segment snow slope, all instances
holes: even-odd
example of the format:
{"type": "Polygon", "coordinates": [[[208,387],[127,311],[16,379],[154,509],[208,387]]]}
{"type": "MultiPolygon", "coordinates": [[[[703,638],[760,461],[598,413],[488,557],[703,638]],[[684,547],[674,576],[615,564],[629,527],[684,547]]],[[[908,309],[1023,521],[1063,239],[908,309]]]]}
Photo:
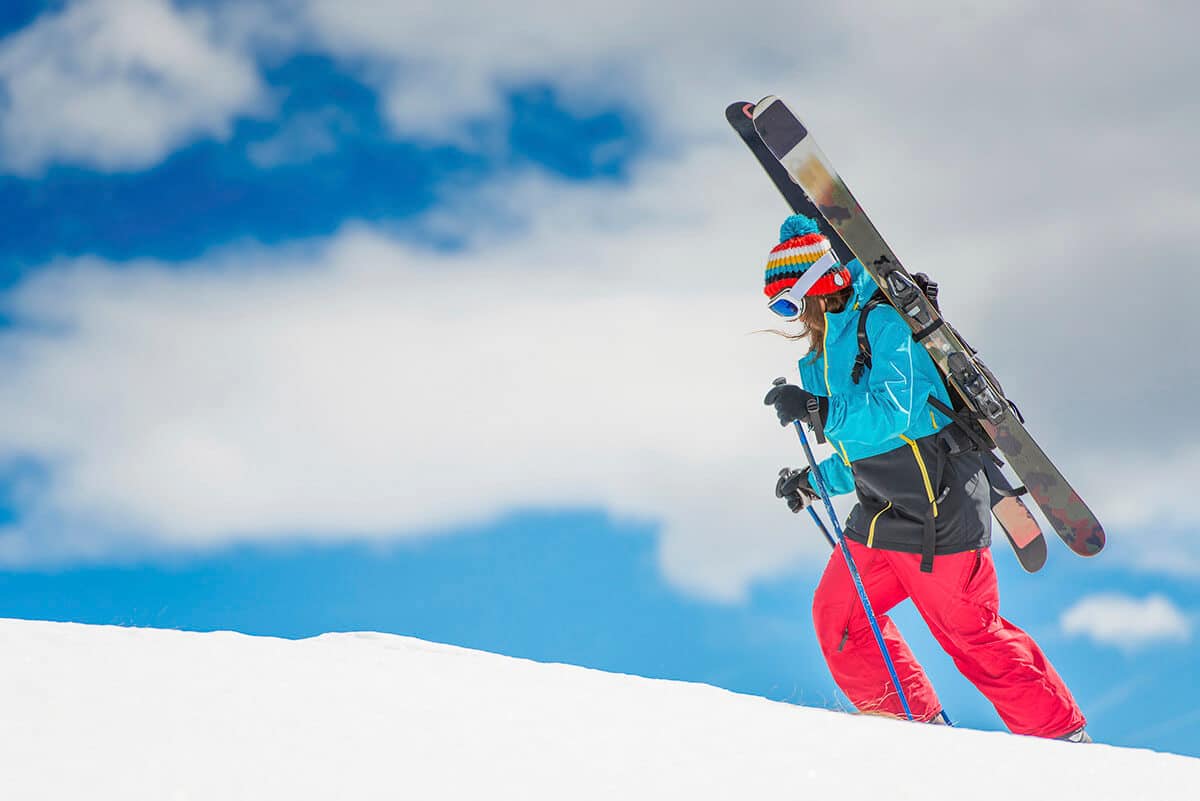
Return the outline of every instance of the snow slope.
{"type": "Polygon", "coordinates": [[[1080,746],[991,733],[921,725],[792,706],[696,684],[662,681],[528,661],[379,633],[330,634],[300,642],[250,636],[0,620],[0,799],[177,800],[190,799],[741,799],[782,798],[828,801],[931,799],[1194,799],[1200,786],[1200,759],[1100,745],[1080,746]]]}

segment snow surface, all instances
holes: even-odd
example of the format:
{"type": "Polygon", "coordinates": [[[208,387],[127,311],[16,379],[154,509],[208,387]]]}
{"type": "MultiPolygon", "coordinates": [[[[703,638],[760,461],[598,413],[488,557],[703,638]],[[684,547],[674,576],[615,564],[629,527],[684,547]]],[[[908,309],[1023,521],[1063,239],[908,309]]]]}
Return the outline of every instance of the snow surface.
{"type": "Polygon", "coordinates": [[[178,800],[191,799],[812,799],[820,801],[966,799],[1192,799],[1200,792],[1200,759],[1133,749],[1065,744],[996,733],[944,728],[793,706],[697,684],[645,679],[556,664],[544,664],[391,635],[368,633],[330,634],[298,641],[240,635],[0,620],[0,799],[178,800]]]}

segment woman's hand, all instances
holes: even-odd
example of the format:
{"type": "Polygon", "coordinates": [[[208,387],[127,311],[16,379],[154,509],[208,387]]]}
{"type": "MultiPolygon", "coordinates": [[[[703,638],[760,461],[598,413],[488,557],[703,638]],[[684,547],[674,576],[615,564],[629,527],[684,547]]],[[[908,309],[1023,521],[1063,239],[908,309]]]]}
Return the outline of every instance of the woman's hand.
{"type": "Polygon", "coordinates": [[[817,410],[820,419],[819,421],[823,426],[828,406],[828,399],[814,395],[798,386],[784,383],[774,385],[764,398],[764,404],[774,407],[782,426],[787,426],[797,421],[810,419],[810,400],[817,400],[817,410]]]}
{"type": "Polygon", "coordinates": [[[801,470],[795,470],[788,468],[782,468],[775,489],[776,496],[786,500],[789,508],[795,513],[799,513],[818,499],[817,493],[813,490],[809,481],[810,468],[806,467],[801,470]]]}

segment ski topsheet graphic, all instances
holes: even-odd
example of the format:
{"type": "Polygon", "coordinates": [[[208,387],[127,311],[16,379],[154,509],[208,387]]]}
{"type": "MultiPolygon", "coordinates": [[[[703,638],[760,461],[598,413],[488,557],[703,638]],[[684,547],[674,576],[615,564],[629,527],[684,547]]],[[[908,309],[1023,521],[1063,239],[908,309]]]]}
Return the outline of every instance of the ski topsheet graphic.
{"type": "Polygon", "coordinates": [[[969,348],[939,314],[895,256],[800,120],[776,97],[767,97],[752,108],[752,123],[762,142],[802,191],[804,197],[838,235],[842,244],[854,253],[892,303],[907,318],[916,339],[927,349],[944,375],[1009,462],[1058,535],[1073,551],[1084,556],[1096,555],[1105,545],[1105,534],[1097,519],[1025,428],[1025,424],[969,348]]]}
{"type": "MultiPolygon", "coordinates": [[[[728,105],[726,112],[727,120],[739,135],[771,179],[794,213],[802,214],[816,221],[843,263],[853,259],[854,255],[812,201],[808,198],[762,141],[754,127],[752,118],[754,103],[742,101],[728,105]]],[[[1028,572],[1036,572],[1044,566],[1047,556],[1047,549],[1041,528],[1019,495],[1013,492],[1012,486],[996,464],[985,462],[992,487],[992,512],[1005,534],[1021,566],[1028,572]]]]}

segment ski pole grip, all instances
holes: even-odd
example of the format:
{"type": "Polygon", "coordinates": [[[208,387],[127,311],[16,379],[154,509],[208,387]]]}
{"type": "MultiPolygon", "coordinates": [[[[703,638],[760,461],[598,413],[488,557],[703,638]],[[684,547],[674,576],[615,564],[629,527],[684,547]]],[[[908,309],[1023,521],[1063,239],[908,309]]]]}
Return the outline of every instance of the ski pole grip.
{"type": "Polygon", "coordinates": [[[807,403],[807,407],[810,425],[819,444],[824,444],[826,440],[823,429],[823,425],[820,416],[820,403],[816,397],[811,397],[807,403]]]}

